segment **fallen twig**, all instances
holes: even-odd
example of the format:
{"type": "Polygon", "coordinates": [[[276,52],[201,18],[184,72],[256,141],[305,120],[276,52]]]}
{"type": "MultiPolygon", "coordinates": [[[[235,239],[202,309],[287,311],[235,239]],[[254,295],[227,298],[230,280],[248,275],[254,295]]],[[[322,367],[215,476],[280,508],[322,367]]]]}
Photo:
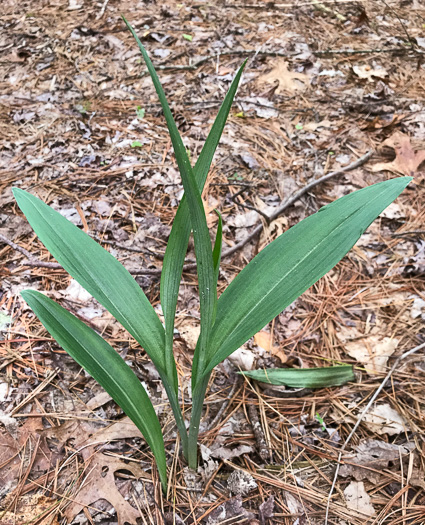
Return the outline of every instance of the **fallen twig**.
{"type": "MultiPolygon", "coordinates": [[[[318,185],[332,178],[357,168],[367,162],[372,155],[373,151],[370,151],[352,163],[340,169],[325,175],[312,181],[278,206],[274,212],[269,216],[267,216],[266,222],[269,223],[279,217],[285,210],[291,206],[305,194],[318,185]]],[[[0,240],[26,256],[29,260],[21,262],[23,266],[42,267],[53,269],[62,269],[61,265],[57,263],[40,261],[32,256],[31,253],[11,241],[0,234],[0,240]]],[[[223,252],[222,259],[230,256],[242,248],[261,233],[264,227],[262,222],[244,239],[227,250],[223,252]]],[[[160,275],[162,269],[144,269],[129,271],[133,275],[160,275]]],[[[196,269],[196,263],[190,263],[183,266],[183,271],[188,271],[196,269]]]]}
{"type": "MultiPolygon", "coordinates": [[[[302,188],[291,197],[283,202],[269,217],[268,221],[271,222],[280,216],[283,212],[297,201],[306,193],[316,186],[334,177],[357,168],[365,163],[371,157],[373,152],[369,151],[364,155],[351,164],[333,172],[327,174],[319,178],[314,180],[302,188]]],[[[263,229],[264,225],[261,223],[244,239],[229,249],[223,252],[222,259],[231,255],[232,255],[256,237],[263,229]]]]}
{"type": "Polygon", "coordinates": [[[368,403],[359,416],[353,428],[341,448],[338,457],[336,470],[334,476],[332,485],[328,496],[326,510],[324,525],[328,525],[328,519],[332,494],[333,494],[338,476],[341,463],[342,455],[365,416],[373,404],[391,376],[402,360],[423,348],[425,348],[425,343],[422,344],[406,352],[397,358],[393,365],[380,385],[368,403]]]}
{"type": "Polygon", "coordinates": [[[236,389],[240,384],[240,377],[239,374],[231,389],[227,397],[222,403],[216,415],[212,421],[208,424],[208,429],[214,429],[220,420],[220,419],[227,408],[235,393],[236,389]]]}
{"type": "Polygon", "coordinates": [[[270,458],[270,452],[266,442],[265,436],[259,419],[258,408],[254,403],[248,403],[248,412],[250,420],[250,423],[252,427],[256,442],[259,455],[263,461],[268,461],[270,458]]]}
{"type": "Polygon", "coordinates": [[[100,20],[103,16],[105,12],[107,5],[109,1],[110,0],[104,0],[104,2],[101,8],[101,9],[96,17],[96,20],[100,20]]]}

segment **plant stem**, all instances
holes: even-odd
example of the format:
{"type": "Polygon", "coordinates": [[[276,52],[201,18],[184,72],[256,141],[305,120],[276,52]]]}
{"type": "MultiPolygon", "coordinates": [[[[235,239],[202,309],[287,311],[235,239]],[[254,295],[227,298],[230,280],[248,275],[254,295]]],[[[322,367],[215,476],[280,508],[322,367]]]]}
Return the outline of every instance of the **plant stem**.
{"type": "Polygon", "coordinates": [[[186,427],[182,412],[180,406],[177,393],[170,382],[167,377],[161,377],[162,381],[168,397],[174,416],[177,427],[181,440],[183,454],[186,460],[188,460],[188,436],[186,427]]]}
{"type": "Polygon", "coordinates": [[[192,405],[192,411],[189,430],[188,445],[188,464],[191,469],[196,469],[198,464],[197,457],[197,446],[200,422],[206,391],[211,373],[209,373],[201,380],[192,393],[193,404],[192,405]]]}

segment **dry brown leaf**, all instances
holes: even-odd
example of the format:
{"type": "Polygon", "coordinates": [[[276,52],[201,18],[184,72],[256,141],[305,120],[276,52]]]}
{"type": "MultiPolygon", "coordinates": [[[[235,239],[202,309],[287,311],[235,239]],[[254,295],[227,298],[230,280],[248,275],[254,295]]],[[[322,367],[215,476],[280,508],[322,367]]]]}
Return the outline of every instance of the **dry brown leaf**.
{"type": "Polygon", "coordinates": [[[278,346],[272,344],[272,334],[268,332],[264,331],[259,331],[254,337],[254,341],[259,347],[275,356],[275,357],[279,358],[282,363],[287,363],[288,358],[285,352],[278,346]]]}
{"type": "Polygon", "coordinates": [[[397,445],[377,440],[370,440],[362,441],[356,448],[356,456],[348,459],[346,464],[341,465],[339,474],[344,477],[352,476],[357,482],[366,479],[372,483],[377,484],[382,479],[382,469],[388,468],[390,462],[397,462],[403,457],[407,459],[409,454],[416,446],[412,443],[407,443],[403,445],[397,445]],[[369,468],[362,468],[364,466],[369,468]]]}
{"type": "Polygon", "coordinates": [[[363,482],[352,482],[344,489],[344,496],[346,501],[347,507],[363,514],[367,516],[372,516],[376,513],[371,501],[370,497],[365,490],[363,482]]]}
{"type": "Polygon", "coordinates": [[[413,176],[418,170],[420,166],[425,160],[425,150],[414,150],[411,144],[409,136],[406,135],[400,132],[396,132],[390,137],[382,143],[382,146],[387,146],[394,149],[396,156],[392,162],[375,164],[371,169],[375,172],[386,170],[399,174],[403,174],[409,176],[413,176]]]}
{"type": "Polygon", "coordinates": [[[256,358],[254,354],[251,350],[244,347],[240,347],[228,357],[230,361],[235,367],[244,371],[248,371],[253,369],[256,358]]]}
{"type": "Polygon", "coordinates": [[[344,345],[346,353],[364,365],[368,374],[373,375],[379,373],[384,372],[389,358],[395,351],[399,343],[398,339],[393,339],[389,337],[380,338],[380,336],[373,335],[358,341],[348,342],[344,345]]]}
{"type": "Polygon", "coordinates": [[[254,342],[260,347],[266,351],[270,352],[272,345],[272,334],[268,332],[264,331],[259,331],[254,337],[254,342]]]}
{"type": "Polygon", "coordinates": [[[56,518],[52,518],[51,513],[49,513],[48,518],[45,520],[39,518],[45,513],[54,506],[54,499],[45,496],[40,494],[32,494],[30,495],[24,495],[19,498],[16,510],[7,512],[1,515],[1,525],[15,525],[36,522],[40,525],[60,525],[56,518]]]}
{"type": "Polygon", "coordinates": [[[135,425],[128,417],[125,417],[115,423],[106,427],[99,428],[99,425],[93,421],[78,420],[78,419],[68,421],[62,425],[46,429],[41,434],[48,439],[53,439],[59,441],[59,448],[64,446],[69,440],[73,439],[73,445],[75,449],[81,449],[81,454],[84,460],[88,460],[93,452],[95,447],[102,443],[118,439],[133,438],[143,438],[142,434],[135,425]]]}
{"type": "Polygon", "coordinates": [[[373,82],[374,78],[379,78],[383,79],[388,76],[388,72],[383,68],[377,69],[373,69],[368,65],[363,65],[359,66],[353,66],[353,71],[359,78],[366,79],[373,82]]]}
{"type": "Polygon", "coordinates": [[[272,71],[261,78],[261,82],[265,82],[271,84],[278,82],[278,86],[276,89],[276,94],[281,94],[287,91],[295,92],[296,91],[304,91],[309,84],[309,77],[305,74],[288,70],[288,65],[285,61],[281,60],[275,63],[275,65],[272,71]]]}
{"type": "Polygon", "coordinates": [[[88,480],[76,495],[73,502],[66,510],[66,517],[71,521],[86,505],[90,505],[101,499],[108,501],[116,509],[119,525],[124,525],[125,522],[136,523],[136,518],[140,517],[139,512],[128,503],[121,494],[115,484],[114,473],[118,470],[129,470],[137,478],[151,479],[141,467],[133,463],[125,463],[118,458],[114,458],[95,452],[96,447],[103,443],[126,438],[143,438],[142,434],[128,417],[126,417],[107,427],[101,427],[92,421],[78,420],[71,420],[58,427],[43,430],[43,436],[59,441],[59,448],[72,439],[74,448],[79,450],[86,464],[87,471],[90,472],[88,480]]]}
{"type": "MultiPolygon", "coordinates": [[[[19,482],[23,473],[22,469],[23,465],[29,463],[36,447],[36,454],[31,471],[45,472],[55,464],[59,456],[50,451],[44,436],[39,439],[40,432],[43,428],[42,418],[33,417],[28,419],[21,427],[18,427],[16,436],[12,436],[9,432],[0,432],[0,477],[1,481],[0,486],[0,496],[8,494],[8,502],[10,502],[14,496],[13,490],[19,482]]],[[[3,500],[3,504],[8,505],[3,500]]]]}
{"type": "Polygon", "coordinates": [[[149,477],[141,467],[132,462],[126,463],[117,458],[98,453],[95,455],[87,466],[87,470],[89,475],[81,489],[73,498],[73,500],[67,508],[65,512],[66,517],[70,522],[85,506],[92,505],[101,499],[107,500],[114,508],[116,512],[118,521],[118,525],[124,525],[126,522],[131,523],[136,523],[137,518],[141,517],[140,512],[126,501],[118,489],[115,483],[115,473],[120,470],[126,470],[131,472],[136,479],[145,478],[149,479],[149,477]]]}
{"type": "Polygon", "coordinates": [[[185,342],[188,348],[193,351],[195,350],[200,333],[200,324],[194,324],[194,319],[186,319],[183,323],[179,324],[178,329],[179,333],[181,337],[185,342]]]}
{"type": "Polygon", "coordinates": [[[393,435],[399,434],[408,429],[407,423],[402,416],[387,403],[385,404],[379,405],[371,409],[364,417],[364,423],[371,431],[380,435],[384,434],[393,435]]]}

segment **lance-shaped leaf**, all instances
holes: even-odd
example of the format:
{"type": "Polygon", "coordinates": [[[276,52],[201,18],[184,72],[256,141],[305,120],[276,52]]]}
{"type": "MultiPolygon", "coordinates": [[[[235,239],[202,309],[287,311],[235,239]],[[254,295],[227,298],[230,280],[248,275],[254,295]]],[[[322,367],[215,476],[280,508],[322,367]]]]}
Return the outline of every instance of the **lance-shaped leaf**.
{"type": "Polygon", "coordinates": [[[293,369],[289,368],[285,369],[267,369],[239,372],[243,375],[260,382],[278,386],[285,386],[295,388],[319,388],[342,385],[350,381],[355,381],[355,377],[352,365],[343,365],[339,366],[316,368],[293,369]]]}
{"type": "MultiPolygon", "coordinates": [[[[187,199],[184,194],[177,211],[169,237],[163,262],[160,290],[161,303],[165,319],[166,338],[169,345],[172,345],[176,307],[183,266],[191,230],[191,224],[189,210],[187,204],[187,199]]],[[[202,192],[214,154],[223,131],[224,126],[235,96],[246,61],[245,61],[240,68],[232,83],[209,133],[193,171],[200,192],[202,192]]]]}
{"type": "Polygon", "coordinates": [[[70,275],[76,280],[116,318],[145,349],[158,369],[164,371],[164,329],[154,309],[136,281],[118,260],[81,230],[39,199],[24,190],[14,188],[13,192],[19,206],[37,235],[47,249],[70,275]]]}
{"type": "Polygon", "coordinates": [[[376,184],[349,194],[320,209],[317,213],[305,219],[287,231],[261,251],[237,276],[220,297],[217,306],[217,314],[211,337],[210,351],[207,365],[204,372],[206,374],[255,334],[341,260],[371,223],[403,190],[413,178],[402,177],[376,184]]]}
{"type": "MultiPolygon", "coordinates": [[[[161,104],[175,154],[178,167],[181,175],[189,210],[190,220],[194,238],[198,278],[200,303],[201,323],[201,329],[199,349],[199,360],[203,363],[206,353],[214,311],[214,306],[216,299],[216,285],[214,281],[214,270],[211,245],[201,194],[190,163],[186,150],[176,125],[162,87],[153,65],[143,45],[132,27],[124,18],[125,23],[135,39],[142,54],[161,104]]],[[[167,345],[167,359],[169,354],[167,345]]]]}
{"type": "Polygon", "coordinates": [[[132,420],[143,434],[155,457],[163,488],[166,490],[167,481],[166,462],[163,439],[160,425],[151,401],[141,383],[133,371],[109,344],[93,330],[65,309],[41,293],[31,290],[25,290],[21,295],[41,321],[43,325],[65,351],[97,381],[132,420]]]}

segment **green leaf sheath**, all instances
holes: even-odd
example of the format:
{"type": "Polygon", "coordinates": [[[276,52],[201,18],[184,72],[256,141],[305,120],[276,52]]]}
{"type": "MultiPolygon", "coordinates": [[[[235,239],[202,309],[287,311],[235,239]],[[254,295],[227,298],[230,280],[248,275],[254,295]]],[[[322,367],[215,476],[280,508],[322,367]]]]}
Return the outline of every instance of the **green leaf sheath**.
{"type": "Polygon", "coordinates": [[[21,295],[37,316],[48,331],[65,351],[97,381],[111,396],[136,425],[143,434],[155,457],[157,464],[162,486],[166,490],[167,481],[166,460],[163,439],[160,425],[151,401],[139,380],[132,370],[109,344],[93,330],[69,312],[47,297],[40,293],[32,290],[25,290],[21,295]]]}
{"type": "Polygon", "coordinates": [[[241,372],[241,374],[257,381],[279,386],[285,386],[295,388],[319,388],[337,386],[344,384],[350,381],[355,381],[355,376],[351,364],[331,367],[298,369],[270,369],[241,372]]]}
{"type": "Polygon", "coordinates": [[[399,195],[412,179],[411,177],[401,177],[373,185],[345,196],[324,207],[318,212],[295,225],[266,247],[238,274],[218,300],[217,314],[211,337],[210,352],[208,356],[208,365],[203,373],[207,373],[248,340],[341,260],[377,216],[399,195]]]}
{"type": "Polygon", "coordinates": [[[19,206],[42,243],[68,273],[76,280],[117,319],[144,348],[160,372],[164,370],[165,365],[164,360],[165,331],[154,309],[140,287],[128,271],[108,252],[85,233],[43,202],[34,196],[20,189],[14,188],[13,192],[19,206]]]}

